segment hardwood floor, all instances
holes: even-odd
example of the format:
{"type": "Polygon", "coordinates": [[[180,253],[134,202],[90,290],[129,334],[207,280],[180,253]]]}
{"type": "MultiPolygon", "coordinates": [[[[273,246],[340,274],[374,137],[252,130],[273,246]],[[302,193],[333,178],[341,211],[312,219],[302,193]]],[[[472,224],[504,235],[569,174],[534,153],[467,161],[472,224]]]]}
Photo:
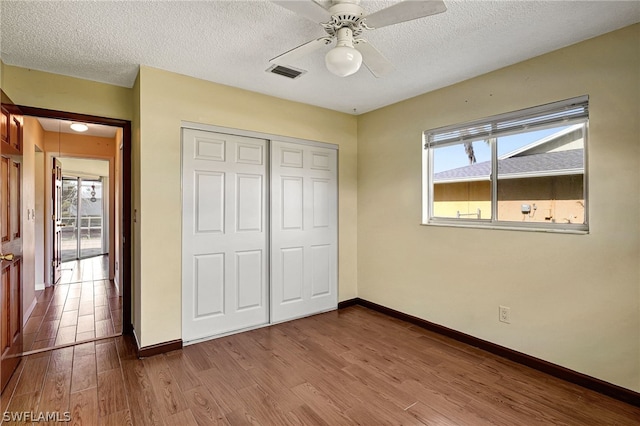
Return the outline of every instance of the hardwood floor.
{"type": "Polygon", "coordinates": [[[640,423],[640,409],[400,321],[358,306],[188,346],[181,350],[139,360],[130,336],[112,338],[25,357],[1,398],[1,411],[70,412],[71,424],[94,425],[213,425],[217,424],[290,425],[371,425],[394,424],[423,425],[636,425],[640,423]]]}
{"type": "Polygon", "coordinates": [[[108,256],[100,256],[81,260],[62,263],[62,274],[59,284],[36,292],[37,303],[24,327],[24,352],[69,344],[91,339],[114,335],[122,331],[122,314],[121,307],[122,299],[115,284],[108,279],[108,256]]]}

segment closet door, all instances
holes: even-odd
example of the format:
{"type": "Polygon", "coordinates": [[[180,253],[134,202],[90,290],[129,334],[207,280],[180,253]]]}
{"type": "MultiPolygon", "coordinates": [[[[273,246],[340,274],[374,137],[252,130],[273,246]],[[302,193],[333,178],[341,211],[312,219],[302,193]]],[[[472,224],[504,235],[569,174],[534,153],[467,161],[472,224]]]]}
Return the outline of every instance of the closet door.
{"type": "Polygon", "coordinates": [[[271,146],[271,322],[279,322],[337,308],[337,151],[327,148],[272,141],[271,146]]]}
{"type": "Polygon", "coordinates": [[[185,342],[236,331],[268,322],[267,194],[266,178],[267,146],[265,140],[187,129],[183,129],[183,238],[182,245],[183,313],[182,338],[185,342]]]}

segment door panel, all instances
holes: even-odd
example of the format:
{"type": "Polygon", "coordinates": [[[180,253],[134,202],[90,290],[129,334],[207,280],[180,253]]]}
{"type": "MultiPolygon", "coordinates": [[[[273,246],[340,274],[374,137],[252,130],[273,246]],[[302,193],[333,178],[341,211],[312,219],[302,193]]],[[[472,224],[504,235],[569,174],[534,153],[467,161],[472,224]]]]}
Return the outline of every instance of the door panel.
{"type": "Polygon", "coordinates": [[[53,199],[52,206],[53,213],[52,218],[53,242],[52,275],[52,280],[53,284],[57,284],[61,276],[62,250],[62,237],[63,219],[62,204],[63,182],[61,164],[60,160],[54,158],[52,170],[52,183],[53,187],[52,194],[53,199]]]}
{"type": "Polygon", "coordinates": [[[10,164],[11,160],[7,157],[0,157],[0,190],[1,194],[0,197],[0,203],[2,207],[2,212],[0,212],[2,225],[1,226],[1,239],[2,243],[11,241],[10,234],[11,230],[10,221],[11,214],[10,210],[9,195],[10,182],[9,177],[10,164]]]}
{"type": "Polygon", "coordinates": [[[0,389],[3,390],[21,359],[22,347],[22,221],[22,175],[22,127],[23,119],[19,109],[12,104],[3,92],[2,95],[2,137],[0,143],[0,209],[1,237],[0,250],[3,255],[0,265],[0,319],[1,323],[0,334],[0,389]]]}
{"type": "Polygon", "coordinates": [[[183,135],[183,340],[187,342],[267,323],[268,318],[267,278],[266,165],[266,141],[256,139],[185,129],[183,135]]]}
{"type": "Polygon", "coordinates": [[[271,146],[271,257],[271,322],[278,322],[337,308],[337,152],[331,149],[272,141],[271,146]]]}
{"type": "Polygon", "coordinates": [[[60,246],[60,256],[61,262],[65,262],[75,260],[79,257],[78,249],[79,245],[78,240],[78,231],[80,223],[79,218],[79,213],[77,208],[78,202],[79,183],[77,178],[63,178],[62,185],[61,219],[62,223],[60,246]]]}

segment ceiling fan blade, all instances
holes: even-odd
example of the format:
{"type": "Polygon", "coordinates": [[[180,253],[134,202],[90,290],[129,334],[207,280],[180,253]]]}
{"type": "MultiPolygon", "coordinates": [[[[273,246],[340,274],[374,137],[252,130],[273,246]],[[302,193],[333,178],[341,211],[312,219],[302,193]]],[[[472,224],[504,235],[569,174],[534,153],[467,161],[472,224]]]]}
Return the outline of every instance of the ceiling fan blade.
{"type": "Polygon", "coordinates": [[[312,0],[272,0],[272,2],[282,7],[292,11],[310,20],[315,23],[324,23],[330,21],[331,15],[329,11],[317,3],[312,0]]]}
{"type": "Polygon", "coordinates": [[[332,39],[329,37],[323,37],[308,42],[286,52],[270,60],[269,62],[280,65],[290,65],[298,59],[303,57],[331,43],[332,39]]]}
{"type": "Polygon", "coordinates": [[[393,64],[387,59],[374,47],[365,40],[359,40],[355,46],[357,50],[359,50],[363,58],[363,62],[375,77],[378,78],[388,75],[394,70],[393,64]]]}
{"type": "Polygon", "coordinates": [[[365,22],[370,28],[379,28],[440,13],[445,12],[447,8],[442,0],[404,0],[393,5],[368,15],[365,22]]]}

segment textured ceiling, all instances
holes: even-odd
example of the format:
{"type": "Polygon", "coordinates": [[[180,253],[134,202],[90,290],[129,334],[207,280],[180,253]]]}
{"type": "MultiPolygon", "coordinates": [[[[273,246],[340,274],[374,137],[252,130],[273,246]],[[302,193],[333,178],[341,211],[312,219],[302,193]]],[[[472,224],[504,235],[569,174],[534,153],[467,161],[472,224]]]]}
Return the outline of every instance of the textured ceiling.
{"type": "MultiPolygon", "coordinates": [[[[320,26],[266,0],[235,1],[23,1],[1,0],[0,55],[5,64],[40,70],[129,87],[133,85],[140,64],[292,100],[340,111],[359,114],[485,73],[640,21],[640,1],[445,1],[448,10],[441,14],[367,32],[363,35],[396,66],[395,72],[377,80],[364,66],[354,75],[344,78],[331,75],[324,66],[324,54],[330,47],[289,65],[309,71],[296,80],[265,72],[270,59],[301,44],[324,35],[320,26]]],[[[363,1],[361,6],[369,13],[391,5],[396,1],[363,1]]]]}

